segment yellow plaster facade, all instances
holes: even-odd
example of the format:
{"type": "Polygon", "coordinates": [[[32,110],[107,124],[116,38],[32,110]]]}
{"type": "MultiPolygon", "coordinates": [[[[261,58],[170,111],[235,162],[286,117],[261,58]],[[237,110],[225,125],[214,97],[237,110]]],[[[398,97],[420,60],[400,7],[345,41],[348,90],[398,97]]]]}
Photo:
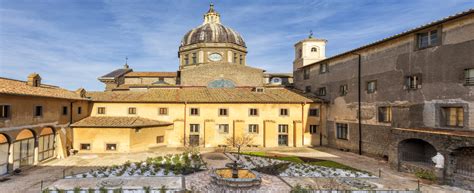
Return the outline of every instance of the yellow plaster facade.
{"type": "Polygon", "coordinates": [[[309,109],[317,109],[321,113],[321,104],[317,103],[308,104],[300,103],[266,103],[188,103],[124,103],[94,102],[91,109],[91,116],[117,117],[132,116],[173,123],[169,126],[146,128],[74,128],[74,148],[83,152],[106,153],[105,143],[117,143],[117,150],[111,152],[122,152],[146,150],[156,146],[181,147],[190,143],[191,135],[198,136],[199,141],[198,145],[205,147],[216,147],[233,145],[227,143],[228,139],[235,139],[247,135],[252,136],[253,140],[250,145],[264,147],[277,147],[282,145],[278,143],[279,134],[288,136],[286,146],[295,147],[320,145],[320,129],[315,133],[310,133],[309,129],[310,125],[318,125],[318,129],[324,127],[319,116],[309,116],[309,109]],[[80,150],[80,143],[91,143],[91,150],[80,150]],[[249,124],[257,125],[257,132],[249,132],[249,124]],[[228,125],[227,132],[220,131],[218,126],[224,124],[228,125]],[[167,114],[159,115],[159,108],[167,108],[167,114]],[[288,128],[286,132],[279,132],[279,125],[283,125],[288,128]],[[164,143],[157,143],[157,136],[164,136],[164,143]],[[219,115],[219,109],[227,109],[227,115],[219,115]],[[287,109],[289,115],[280,115],[280,109],[287,109]],[[258,115],[250,115],[250,109],[257,109],[258,115]],[[98,114],[98,108],[105,108],[105,114],[98,114]],[[136,108],[136,114],[129,114],[129,108],[136,108]],[[191,115],[191,109],[198,109],[198,115],[191,115]],[[191,130],[191,125],[200,125],[198,130],[191,130]]]}

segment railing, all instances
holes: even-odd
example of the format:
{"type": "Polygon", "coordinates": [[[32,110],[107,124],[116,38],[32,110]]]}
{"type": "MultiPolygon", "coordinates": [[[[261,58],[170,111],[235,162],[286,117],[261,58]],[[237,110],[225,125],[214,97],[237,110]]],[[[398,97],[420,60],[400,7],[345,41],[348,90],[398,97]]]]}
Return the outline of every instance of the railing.
{"type": "Polygon", "coordinates": [[[465,84],[468,85],[474,85],[474,78],[465,78],[465,84]]]}
{"type": "Polygon", "coordinates": [[[458,164],[460,163],[456,164],[455,173],[458,174],[459,174],[467,176],[474,177],[474,166],[471,164],[458,164]]]}
{"type": "Polygon", "coordinates": [[[431,159],[431,156],[429,156],[425,154],[416,153],[410,152],[402,152],[402,156],[401,159],[402,161],[411,162],[416,162],[430,165],[434,164],[431,159]]]}

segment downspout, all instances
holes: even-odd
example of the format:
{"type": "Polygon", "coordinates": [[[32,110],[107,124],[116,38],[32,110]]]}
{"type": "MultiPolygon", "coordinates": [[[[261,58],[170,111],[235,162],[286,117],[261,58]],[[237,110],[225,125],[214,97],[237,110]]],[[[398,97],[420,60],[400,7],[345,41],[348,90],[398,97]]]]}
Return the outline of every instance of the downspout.
{"type": "Polygon", "coordinates": [[[183,130],[184,128],[183,137],[183,145],[186,146],[186,123],[187,125],[186,120],[186,115],[187,103],[185,100],[184,105],[184,125],[183,130]]]}
{"type": "Polygon", "coordinates": [[[301,120],[302,124],[302,146],[304,146],[304,137],[305,129],[304,114],[304,107],[306,104],[306,102],[305,102],[301,104],[301,116],[302,120],[301,118],[302,122],[301,120]]]}
{"type": "MultiPolygon", "coordinates": [[[[320,103],[319,108],[319,115],[320,131],[320,146],[324,145],[323,144],[322,140],[323,138],[323,137],[322,134],[323,136],[322,130],[323,132],[323,127],[321,126],[323,126],[322,122],[323,124],[322,119],[323,121],[322,116],[322,108],[324,104],[324,102],[322,103],[320,103]]],[[[326,121],[324,125],[326,128],[326,121]]],[[[326,107],[325,105],[324,107],[326,107]]]]}
{"type": "Polygon", "coordinates": [[[362,155],[362,123],[361,118],[362,120],[361,113],[361,88],[362,90],[361,83],[361,54],[355,53],[352,54],[358,55],[358,121],[359,139],[359,155],[362,155]]]}

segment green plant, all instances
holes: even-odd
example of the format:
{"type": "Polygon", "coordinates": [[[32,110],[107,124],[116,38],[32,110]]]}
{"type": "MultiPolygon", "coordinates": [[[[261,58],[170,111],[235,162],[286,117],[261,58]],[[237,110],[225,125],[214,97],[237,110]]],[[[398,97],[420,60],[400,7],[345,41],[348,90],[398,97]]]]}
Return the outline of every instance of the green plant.
{"type": "Polygon", "coordinates": [[[115,189],[114,188],[113,193],[122,193],[123,191],[122,187],[121,187],[117,189],[115,189]]]}
{"type": "Polygon", "coordinates": [[[145,192],[146,193],[151,193],[151,187],[149,186],[144,186],[143,189],[145,192]]]}
{"type": "Polygon", "coordinates": [[[45,188],[47,189],[42,190],[42,193],[50,193],[50,192],[49,188],[45,188]]]}
{"type": "Polygon", "coordinates": [[[56,192],[59,193],[64,193],[66,192],[62,189],[56,188],[56,192]]]}
{"type": "Polygon", "coordinates": [[[99,190],[100,193],[106,193],[109,191],[104,187],[100,187],[99,190]]]}
{"type": "Polygon", "coordinates": [[[81,192],[81,188],[79,187],[74,187],[73,192],[76,193],[80,193],[81,192]]]}
{"type": "Polygon", "coordinates": [[[90,188],[86,191],[89,193],[95,193],[95,189],[91,188],[90,188]]]}
{"type": "Polygon", "coordinates": [[[162,185],[160,189],[159,188],[160,193],[166,193],[166,186],[164,185],[162,185]]]}
{"type": "Polygon", "coordinates": [[[290,192],[293,193],[310,193],[311,191],[311,189],[309,188],[305,188],[299,184],[296,184],[291,190],[290,192]]]}
{"type": "Polygon", "coordinates": [[[418,170],[415,172],[415,176],[422,179],[426,179],[431,181],[435,181],[437,178],[435,174],[431,171],[425,170],[418,170]]]}

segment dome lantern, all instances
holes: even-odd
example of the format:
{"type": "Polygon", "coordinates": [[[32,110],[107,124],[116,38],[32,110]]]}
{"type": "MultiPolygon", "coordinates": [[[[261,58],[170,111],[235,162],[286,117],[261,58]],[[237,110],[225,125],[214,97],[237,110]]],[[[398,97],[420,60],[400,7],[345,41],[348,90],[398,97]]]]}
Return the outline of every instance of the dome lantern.
{"type": "Polygon", "coordinates": [[[214,10],[214,6],[212,2],[210,5],[210,7],[208,11],[204,16],[204,23],[202,24],[215,23],[220,23],[220,14],[218,13],[214,10]]]}

